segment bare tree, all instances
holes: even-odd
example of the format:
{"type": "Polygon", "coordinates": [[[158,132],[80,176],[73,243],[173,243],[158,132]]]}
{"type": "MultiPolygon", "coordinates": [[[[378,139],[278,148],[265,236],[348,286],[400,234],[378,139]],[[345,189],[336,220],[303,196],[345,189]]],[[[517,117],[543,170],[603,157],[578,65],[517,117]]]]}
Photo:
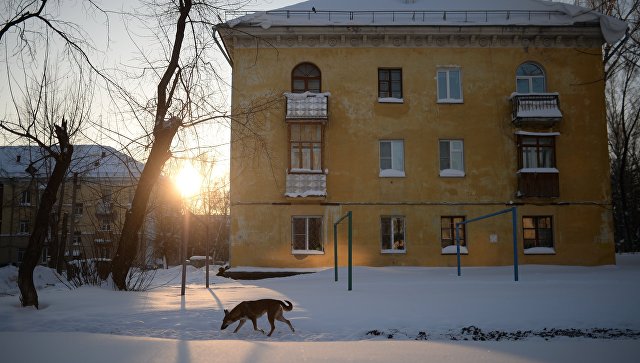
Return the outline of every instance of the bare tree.
{"type": "MultiPolygon", "coordinates": [[[[143,225],[151,191],[158,180],[166,163],[174,153],[171,148],[179,131],[194,127],[203,123],[227,119],[229,113],[226,107],[218,107],[214,101],[219,100],[221,96],[219,88],[224,81],[219,74],[220,70],[212,61],[219,50],[215,44],[212,33],[214,22],[221,18],[222,1],[204,2],[194,2],[190,0],[177,0],[179,1],[150,2],[146,8],[155,12],[144,15],[137,14],[135,18],[144,22],[157,21],[155,31],[157,40],[166,50],[166,58],[160,61],[145,58],[146,65],[145,72],[149,71],[156,77],[157,87],[152,111],[149,107],[136,109],[137,105],[148,105],[144,101],[128,103],[133,115],[143,124],[146,115],[153,118],[153,129],[149,139],[149,154],[134,196],[131,208],[127,213],[117,251],[113,261],[112,272],[113,281],[116,288],[122,290],[128,289],[128,275],[135,260],[139,242],[139,231],[143,225]]],[[[235,6],[227,2],[225,6],[235,6]]]]}
{"type": "MultiPolygon", "coordinates": [[[[38,298],[33,279],[33,272],[39,260],[49,229],[49,220],[57,198],[57,194],[70,166],[74,148],[72,142],[74,136],[88,117],[93,93],[92,88],[92,81],[81,74],[76,82],[72,82],[73,88],[64,88],[70,86],[62,84],[55,72],[49,70],[47,61],[40,77],[35,79],[18,95],[12,93],[14,99],[22,98],[23,106],[17,103],[16,121],[6,120],[0,121],[0,129],[18,139],[38,146],[44,153],[44,158],[54,159],[55,164],[47,181],[37,210],[33,229],[19,271],[18,283],[21,293],[22,306],[34,306],[38,308],[38,298]]],[[[35,173],[36,166],[40,160],[32,160],[30,167],[35,173]]]]}

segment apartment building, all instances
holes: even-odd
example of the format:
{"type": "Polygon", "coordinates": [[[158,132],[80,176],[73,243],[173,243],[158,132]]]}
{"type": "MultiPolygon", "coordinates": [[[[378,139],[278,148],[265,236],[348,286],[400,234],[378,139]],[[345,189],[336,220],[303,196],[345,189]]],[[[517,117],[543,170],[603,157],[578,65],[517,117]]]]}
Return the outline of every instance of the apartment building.
{"type": "MultiPolygon", "coordinates": [[[[232,84],[231,209],[230,259],[234,266],[301,267],[333,266],[334,260],[334,223],[351,210],[354,264],[368,266],[455,266],[458,237],[464,266],[513,265],[512,219],[507,214],[460,226],[456,237],[456,224],[512,207],[517,207],[516,252],[521,264],[603,265],[615,263],[605,108],[602,45],[615,43],[625,35],[626,23],[574,5],[544,1],[389,0],[385,1],[328,0],[306,2],[266,12],[232,15],[216,28],[233,69],[232,84]],[[250,112],[255,105],[263,106],[256,112],[250,112]]],[[[346,227],[338,226],[338,264],[346,264],[346,227]]]]}

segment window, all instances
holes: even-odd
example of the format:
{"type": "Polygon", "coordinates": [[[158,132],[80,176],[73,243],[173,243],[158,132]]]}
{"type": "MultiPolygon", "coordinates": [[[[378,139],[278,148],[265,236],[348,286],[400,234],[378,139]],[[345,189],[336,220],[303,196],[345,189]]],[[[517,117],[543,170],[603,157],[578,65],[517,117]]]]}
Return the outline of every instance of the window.
{"type": "Polygon", "coordinates": [[[461,72],[459,68],[442,68],[437,71],[437,80],[438,102],[447,103],[461,103],[463,99],[462,97],[461,76],[461,72]]]}
{"type": "Polygon", "coordinates": [[[383,253],[405,253],[405,218],[402,216],[383,216],[381,219],[381,249],[383,253]]]}
{"type": "Polygon", "coordinates": [[[25,190],[21,192],[20,204],[23,206],[30,206],[31,204],[31,194],[29,190],[25,190]]]}
{"type": "Polygon", "coordinates": [[[554,249],[552,216],[525,216],[522,218],[524,250],[526,254],[551,254],[555,253],[554,249]]]}
{"type": "Polygon", "coordinates": [[[322,234],[322,217],[292,217],[292,247],[293,253],[323,253],[322,234]]]}
{"type": "Polygon", "coordinates": [[[29,220],[25,219],[19,221],[19,234],[26,234],[30,233],[30,224],[29,220]]]}
{"type": "Polygon", "coordinates": [[[311,92],[316,93],[320,93],[321,89],[321,74],[319,69],[314,65],[310,63],[301,63],[294,68],[292,72],[292,92],[297,93],[311,92]]]}
{"type": "Polygon", "coordinates": [[[555,140],[553,136],[528,136],[518,135],[519,153],[519,169],[555,169],[555,140]]]}
{"type": "Polygon", "coordinates": [[[519,66],[516,72],[516,91],[519,93],[544,93],[546,88],[545,75],[541,68],[537,65],[528,61],[519,66]]]}
{"type": "Polygon", "coordinates": [[[110,206],[113,199],[112,190],[110,189],[103,189],[101,193],[101,199],[103,204],[108,207],[110,206]]]}
{"type": "MultiPolygon", "coordinates": [[[[461,216],[443,216],[441,219],[441,245],[443,254],[457,254],[456,227],[456,223],[460,223],[465,221],[465,217],[461,216]]],[[[460,253],[468,254],[466,243],[466,223],[459,226],[459,233],[460,253]]]]}
{"type": "Polygon", "coordinates": [[[378,93],[379,101],[390,101],[389,98],[396,99],[403,99],[402,90],[402,69],[379,68],[378,71],[378,93]]]}
{"type": "Polygon", "coordinates": [[[322,138],[323,132],[321,124],[300,124],[296,123],[289,126],[290,136],[290,172],[322,172],[322,138]]]}
{"type": "Polygon", "coordinates": [[[101,229],[103,231],[110,231],[111,229],[111,224],[109,219],[104,219],[102,220],[101,229]]]}
{"type": "Polygon", "coordinates": [[[403,140],[382,140],[379,147],[380,167],[380,177],[405,177],[404,168],[404,144],[403,140]]]}
{"type": "Polygon", "coordinates": [[[83,213],[83,203],[75,203],[75,206],[73,211],[75,215],[82,215],[83,213]]]}
{"type": "Polygon", "coordinates": [[[440,176],[445,177],[461,177],[465,176],[464,168],[463,145],[463,140],[440,140],[439,144],[440,162],[440,176]]]}
{"type": "Polygon", "coordinates": [[[73,236],[72,241],[74,246],[78,246],[81,245],[82,240],[82,236],[81,231],[75,231],[73,236]]]}

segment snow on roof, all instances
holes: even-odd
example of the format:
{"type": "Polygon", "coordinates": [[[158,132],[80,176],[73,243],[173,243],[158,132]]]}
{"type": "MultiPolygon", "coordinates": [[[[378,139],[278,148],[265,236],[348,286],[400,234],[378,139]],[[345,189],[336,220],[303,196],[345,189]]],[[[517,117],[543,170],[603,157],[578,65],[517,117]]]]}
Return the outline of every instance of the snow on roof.
{"type": "MultiPolygon", "coordinates": [[[[74,145],[73,159],[68,174],[76,172],[82,177],[97,178],[135,178],[139,177],[144,164],[124,154],[109,146],[95,145],[74,145]]],[[[18,178],[29,177],[27,169],[33,161],[35,176],[43,176],[48,174],[52,171],[54,164],[51,158],[43,158],[44,153],[41,148],[33,146],[0,146],[0,177],[13,177],[18,178]]]]}
{"type": "Polygon", "coordinates": [[[427,25],[478,26],[512,25],[525,26],[567,26],[586,23],[599,24],[604,39],[611,44],[622,38],[626,32],[627,24],[621,20],[582,7],[564,3],[537,0],[362,0],[310,0],[278,9],[248,14],[231,20],[226,23],[231,27],[238,26],[257,26],[267,29],[273,26],[421,26],[427,25]]]}

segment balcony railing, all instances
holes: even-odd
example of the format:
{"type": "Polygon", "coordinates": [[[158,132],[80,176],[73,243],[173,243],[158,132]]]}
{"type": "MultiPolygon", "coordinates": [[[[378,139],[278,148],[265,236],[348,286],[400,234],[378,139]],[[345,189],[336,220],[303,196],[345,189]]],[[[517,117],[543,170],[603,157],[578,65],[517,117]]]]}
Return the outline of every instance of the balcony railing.
{"type": "Polygon", "coordinates": [[[559,197],[559,174],[557,169],[553,168],[547,168],[543,169],[522,169],[518,171],[518,197],[537,197],[552,198],[559,197]]]}
{"type": "Polygon", "coordinates": [[[317,93],[305,92],[303,93],[285,93],[286,101],[286,115],[285,117],[287,121],[296,121],[311,120],[328,121],[328,101],[329,93],[317,93]]]}
{"type": "MultiPolygon", "coordinates": [[[[341,10],[333,10],[327,11],[310,9],[308,10],[274,10],[263,13],[277,20],[290,19],[329,22],[333,23],[344,22],[361,22],[377,24],[398,23],[404,23],[408,22],[417,23],[462,22],[485,23],[515,23],[520,24],[528,22],[535,22],[556,20],[565,20],[568,16],[563,12],[555,10],[435,10],[398,10],[394,11],[374,10],[347,11],[341,10]]],[[[238,17],[260,13],[249,11],[226,11],[225,16],[225,22],[238,17]]]]}
{"type": "Polygon", "coordinates": [[[311,197],[326,197],[326,174],[322,173],[296,174],[290,174],[288,173],[286,177],[286,191],[285,196],[292,198],[311,197]]]}
{"type": "Polygon", "coordinates": [[[556,93],[538,93],[524,94],[514,93],[511,95],[512,107],[512,122],[518,126],[527,125],[537,125],[547,127],[552,126],[563,118],[559,105],[559,95],[556,93]]]}

